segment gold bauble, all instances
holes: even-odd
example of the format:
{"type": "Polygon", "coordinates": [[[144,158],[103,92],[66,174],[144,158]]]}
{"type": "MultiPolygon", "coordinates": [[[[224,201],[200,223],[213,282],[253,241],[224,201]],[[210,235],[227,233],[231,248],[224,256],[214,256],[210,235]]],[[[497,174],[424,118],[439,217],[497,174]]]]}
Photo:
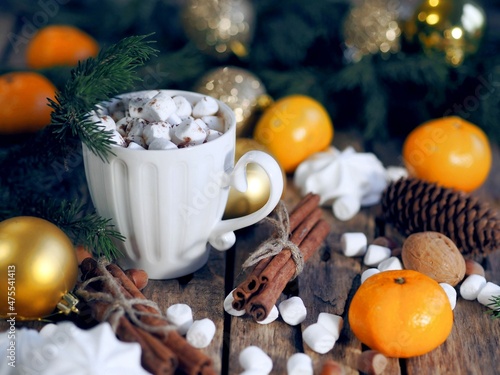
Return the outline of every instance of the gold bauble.
{"type": "Polygon", "coordinates": [[[363,0],[357,2],[348,14],[343,25],[344,42],[346,47],[345,56],[348,61],[357,62],[365,55],[395,53],[400,50],[400,43],[401,29],[399,23],[399,1],[377,0],[363,0]]]}
{"type": "Polygon", "coordinates": [[[243,136],[250,133],[250,128],[254,120],[257,111],[267,106],[271,100],[267,94],[264,86],[260,79],[245,69],[230,66],[226,66],[211,70],[200,79],[195,86],[194,91],[216,98],[228,105],[232,109],[235,114],[236,120],[236,136],[243,136]]]}
{"type": "Polygon", "coordinates": [[[73,289],[77,280],[78,266],[76,255],[72,242],[63,231],[53,224],[41,218],[24,216],[3,220],[0,224],[0,317],[7,318],[14,316],[18,319],[37,319],[42,318],[52,313],[65,295],[73,289]]]}
{"type": "Polygon", "coordinates": [[[249,45],[252,39],[253,35],[255,13],[252,2],[248,0],[186,0],[182,12],[182,23],[187,36],[194,42],[199,49],[203,52],[221,59],[226,58],[232,53],[238,56],[244,56],[248,54],[249,45]]]}
{"type": "MultiPolygon", "coordinates": [[[[249,163],[246,169],[248,188],[246,192],[241,192],[233,188],[230,189],[229,195],[224,214],[224,218],[233,218],[243,216],[254,212],[261,208],[268,200],[270,193],[270,185],[268,176],[262,167],[257,164],[249,163]]],[[[253,139],[247,138],[236,138],[235,161],[238,161],[246,152],[254,150],[262,151],[270,154],[267,148],[253,139]]],[[[286,185],[286,176],[282,170],[284,186],[286,185]]]]}
{"type": "Polygon", "coordinates": [[[405,35],[409,40],[420,44],[425,53],[441,53],[449,64],[453,66],[461,65],[466,57],[477,52],[485,32],[486,22],[486,16],[483,9],[478,3],[468,0],[425,0],[416,11],[414,16],[407,24],[405,28],[405,35]]]}

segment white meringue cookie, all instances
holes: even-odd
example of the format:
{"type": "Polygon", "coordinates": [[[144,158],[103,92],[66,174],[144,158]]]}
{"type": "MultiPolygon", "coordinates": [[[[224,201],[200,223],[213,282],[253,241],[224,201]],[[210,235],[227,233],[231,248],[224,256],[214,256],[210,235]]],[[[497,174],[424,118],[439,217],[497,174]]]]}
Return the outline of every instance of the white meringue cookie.
{"type": "Polygon", "coordinates": [[[324,206],[331,206],[334,214],[339,220],[349,220],[358,212],[361,207],[377,204],[390,179],[386,170],[380,160],[373,153],[359,153],[352,147],[347,147],[343,152],[331,146],[327,151],[316,153],[301,163],[296,170],[294,176],[294,183],[304,195],[310,192],[320,195],[320,204],[324,206]]]}

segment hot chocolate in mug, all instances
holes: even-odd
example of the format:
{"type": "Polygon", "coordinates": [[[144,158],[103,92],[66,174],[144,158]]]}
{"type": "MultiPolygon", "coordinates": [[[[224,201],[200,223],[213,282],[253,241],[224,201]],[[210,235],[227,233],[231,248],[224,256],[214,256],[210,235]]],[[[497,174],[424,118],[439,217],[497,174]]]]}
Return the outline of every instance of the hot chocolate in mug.
{"type": "MultiPolygon", "coordinates": [[[[228,250],[235,242],[234,230],[252,225],[267,216],[279,202],[283,191],[283,177],[278,163],[269,154],[259,151],[251,151],[242,156],[235,165],[236,122],[234,113],[228,106],[217,100],[219,108],[218,116],[222,117],[226,126],[224,134],[208,142],[190,147],[161,150],[132,149],[114,144],[106,162],[83,145],[83,156],[87,181],[92,200],[98,214],[108,219],[126,239],[116,243],[123,256],[116,261],[125,269],[136,268],[145,270],[151,279],[170,279],[186,275],[199,269],[207,263],[211,246],[218,250],[228,250]],[[254,213],[238,218],[222,220],[230,187],[243,191],[247,188],[245,168],[248,163],[256,163],[264,169],[270,181],[270,196],[264,206],[254,213]]],[[[197,93],[173,90],[157,90],[172,96],[184,96],[192,105],[206,96],[197,93]]],[[[140,96],[141,92],[123,94],[117,99],[140,96]]]]}

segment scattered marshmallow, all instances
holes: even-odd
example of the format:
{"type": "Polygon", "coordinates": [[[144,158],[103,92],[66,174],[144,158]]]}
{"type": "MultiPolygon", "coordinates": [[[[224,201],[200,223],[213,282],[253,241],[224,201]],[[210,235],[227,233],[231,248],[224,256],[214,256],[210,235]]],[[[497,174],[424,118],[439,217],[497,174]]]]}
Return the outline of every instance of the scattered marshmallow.
{"type": "Polygon", "coordinates": [[[367,268],[361,275],[361,283],[363,283],[371,276],[377,274],[381,272],[378,268],[367,268]]]}
{"type": "Polygon", "coordinates": [[[446,294],[450,302],[450,303],[452,310],[455,308],[457,300],[457,293],[454,287],[451,285],[447,283],[440,283],[438,284],[442,287],[446,294]]]}
{"type": "Polygon", "coordinates": [[[194,321],[187,331],[186,336],[186,341],[196,348],[206,348],[211,342],[214,336],[216,331],[216,327],[213,321],[207,318],[202,319],[194,321]]]}
{"type": "Polygon", "coordinates": [[[391,250],[387,247],[372,244],[368,246],[368,247],[363,260],[364,264],[368,266],[373,266],[375,267],[383,261],[387,259],[391,256],[391,250]]]}
{"type": "Polygon", "coordinates": [[[325,329],[322,325],[318,323],[314,323],[309,326],[304,330],[302,334],[304,342],[314,351],[320,354],[324,354],[331,350],[334,346],[336,341],[335,336],[329,331],[325,329]]]}
{"type": "Polygon", "coordinates": [[[129,100],[128,109],[129,114],[131,117],[138,118],[143,118],[144,114],[144,108],[143,108],[145,104],[150,98],[140,96],[138,97],[134,97],[129,100]]]}
{"type": "Polygon", "coordinates": [[[185,304],[177,303],[179,304],[174,304],[167,308],[166,313],[166,317],[169,322],[178,327],[177,330],[181,335],[185,335],[193,323],[193,319],[192,310],[189,305],[185,304]]]}
{"type": "Polygon", "coordinates": [[[367,249],[367,238],[365,234],[361,232],[350,232],[344,233],[341,237],[341,245],[342,251],[345,256],[350,257],[363,256],[367,249]]]}
{"type": "Polygon", "coordinates": [[[302,299],[299,297],[295,296],[281,302],[278,307],[280,313],[283,320],[288,324],[294,326],[304,321],[307,315],[307,311],[302,299]]]}
{"type": "Polygon", "coordinates": [[[136,143],[133,142],[129,143],[129,144],[127,148],[129,149],[142,150],[147,150],[144,147],[136,143]]]}
{"type": "Polygon", "coordinates": [[[473,300],[477,299],[481,289],[483,289],[487,282],[484,276],[476,274],[471,274],[463,281],[460,287],[460,295],[466,300],[473,300]]]}
{"type": "Polygon", "coordinates": [[[360,194],[346,194],[337,198],[333,201],[332,208],[334,215],[340,220],[345,221],[349,220],[355,216],[359,211],[361,207],[361,201],[360,194]]]}
{"type": "Polygon", "coordinates": [[[500,295],[500,286],[491,282],[487,282],[485,286],[481,289],[478,295],[477,300],[482,304],[491,308],[492,306],[493,300],[492,302],[493,297],[499,297],[500,295]]]}
{"type": "Polygon", "coordinates": [[[233,316],[241,316],[245,314],[247,312],[244,310],[237,310],[233,308],[232,304],[234,300],[233,294],[234,288],[226,297],[223,304],[224,308],[225,311],[229,314],[233,316]]]}
{"type": "Polygon", "coordinates": [[[399,258],[393,256],[380,262],[377,267],[380,271],[398,270],[402,270],[403,266],[399,258]]]}
{"type": "Polygon", "coordinates": [[[209,128],[206,131],[207,136],[206,137],[205,142],[207,142],[211,141],[220,137],[223,133],[222,133],[218,131],[213,130],[209,128]]]}
{"type": "Polygon", "coordinates": [[[205,96],[195,104],[192,110],[192,115],[195,117],[199,117],[215,115],[218,112],[219,108],[217,101],[213,98],[206,96],[205,96]]]}
{"type": "Polygon", "coordinates": [[[343,318],[338,315],[323,312],[318,315],[317,323],[324,327],[327,330],[334,336],[335,340],[339,340],[338,339],[343,326],[343,318]]]}
{"type": "Polygon", "coordinates": [[[294,353],[287,361],[287,375],[313,375],[313,369],[312,360],[307,354],[303,353],[294,353]]]}
{"type": "Polygon", "coordinates": [[[273,363],[271,358],[260,348],[256,346],[248,346],[240,352],[239,357],[239,362],[241,366],[244,370],[248,370],[259,371],[261,375],[265,375],[270,373],[273,367],[273,363]]]}
{"type": "Polygon", "coordinates": [[[274,305],[271,311],[270,311],[268,315],[264,320],[258,321],[257,322],[257,323],[265,325],[271,323],[277,319],[279,315],[279,312],[277,307],[275,306],[274,305]]]}

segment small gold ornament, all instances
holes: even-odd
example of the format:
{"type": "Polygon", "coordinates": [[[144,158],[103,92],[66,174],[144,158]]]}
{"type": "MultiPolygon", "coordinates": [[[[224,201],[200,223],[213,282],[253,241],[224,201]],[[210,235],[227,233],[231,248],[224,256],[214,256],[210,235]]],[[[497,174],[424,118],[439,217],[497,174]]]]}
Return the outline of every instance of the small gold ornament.
{"type": "MultiPolygon", "coordinates": [[[[269,179],[266,173],[262,167],[256,164],[250,163],[246,169],[248,188],[246,192],[240,192],[232,187],[230,190],[228,200],[223,218],[233,218],[243,216],[254,212],[261,208],[268,200],[270,193],[270,188],[269,179]]],[[[247,152],[254,150],[262,151],[270,154],[268,149],[253,139],[249,138],[237,138],[236,142],[235,157],[235,163],[247,152]]],[[[284,186],[286,184],[286,176],[282,170],[284,186]]]]}
{"type": "Polygon", "coordinates": [[[262,109],[268,105],[271,101],[262,82],[255,75],[244,69],[230,66],[227,66],[214,69],[203,76],[195,86],[194,91],[213,97],[220,100],[226,104],[234,111],[236,118],[236,136],[242,136],[249,132],[249,128],[253,122],[256,111],[262,109]]]}
{"type": "Polygon", "coordinates": [[[477,52],[484,34],[486,25],[486,16],[481,6],[476,2],[469,0],[425,0],[416,11],[414,16],[407,24],[405,28],[405,35],[409,40],[420,44],[425,53],[431,53],[436,52],[441,53],[445,56],[446,62],[453,66],[460,66],[466,57],[477,52]]]}
{"type": "Polygon", "coordinates": [[[77,301],[69,294],[76,284],[78,269],[78,265],[75,251],[71,241],[62,230],[52,223],[37,217],[22,216],[0,221],[0,318],[31,319],[38,319],[48,316],[57,308],[66,313],[76,310],[75,306],[77,301]]]}
{"type": "Polygon", "coordinates": [[[344,40],[346,48],[344,54],[347,60],[351,62],[357,62],[361,60],[363,56],[377,54],[397,53],[400,49],[400,43],[401,29],[399,23],[399,17],[400,1],[388,0],[363,0],[357,2],[345,19],[343,27],[344,40]]]}
{"type": "Polygon", "coordinates": [[[194,42],[199,49],[203,52],[221,59],[226,58],[232,53],[240,57],[248,55],[249,45],[252,39],[253,35],[255,12],[252,3],[248,0],[187,0],[182,11],[182,23],[187,36],[194,42]]]}

